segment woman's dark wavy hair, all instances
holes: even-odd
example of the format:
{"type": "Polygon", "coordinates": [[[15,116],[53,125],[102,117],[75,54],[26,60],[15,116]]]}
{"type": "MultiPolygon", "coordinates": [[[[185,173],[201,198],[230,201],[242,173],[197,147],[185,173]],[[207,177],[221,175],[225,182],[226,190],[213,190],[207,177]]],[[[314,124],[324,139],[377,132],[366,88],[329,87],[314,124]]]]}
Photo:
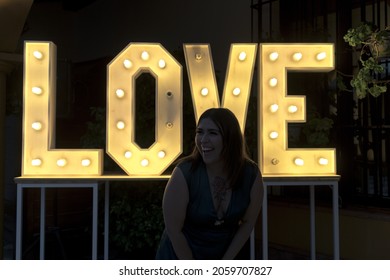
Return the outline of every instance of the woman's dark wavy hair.
{"type": "MultiPolygon", "coordinates": [[[[199,118],[198,123],[204,119],[209,119],[214,122],[219,129],[221,133],[223,141],[223,148],[221,154],[222,158],[225,163],[224,167],[229,177],[230,185],[234,188],[238,187],[236,184],[245,163],[249,158],[247,154],[245,139],[243,135],[238,121],[234,114],[229,109],[223,108],[212,108],[205,111],[199,118]]],[[[203,160],[199,151],[195,144],[192,154],[184,158],[183,161],[188,161],[192,162],[192,170],[196,169],[203,160]]]]}

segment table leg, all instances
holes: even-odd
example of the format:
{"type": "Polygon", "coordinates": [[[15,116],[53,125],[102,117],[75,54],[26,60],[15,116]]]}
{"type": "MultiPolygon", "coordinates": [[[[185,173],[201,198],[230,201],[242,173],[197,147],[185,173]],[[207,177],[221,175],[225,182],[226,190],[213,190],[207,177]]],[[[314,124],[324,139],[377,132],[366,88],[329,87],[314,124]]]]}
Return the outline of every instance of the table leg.
{"type": "Polygon", "coordinates": [[[104,259],[107,260],[109,259],[109,200],[110,188],[109,181],[106,181],[105,184],[105,207],[104,213],[105,211],[104,224],[104,259]]]}
{"type": "Polygon", "coordinates": [[[314,185],[310,185],[310,242],[311,254],[311,258],[312,260],[316,259],[316,243],[315,224],[315,192],[314,185]]]}
{"type": "Polygon", "coordinates": [[[42,187],[40,191],[40,260],[44,260],[45,258],[45,233],[46,211],[46,188],[44,187],[42,187]]]}
{"type": "Polygon", "coordinates": [[[334,183],[332,186],[333,209],[333,232],[334,252],[334,257],[335,261],[340,259],[339,238],[339,213],[338,192],[338,183],[334,183]]]}
{"type": "Polygon", "coordinates": [[[23,199],[23,185],[21,184],[17,184],[17,195],[16,216],[16,249],[15,256],[16,260],[21,260],[22,258],[22,223],[23,199]]]}
{"type": "Polygon", "coordinates": [[[255,236],[254,229],[253,229],[250,236],[250,259],[253,260],[255,259],[255,236]]]}
{"type": "Polygon", "coordinates": [[[263,249],[262,247],[263,255],[263,260],[267,260],[268,258],[268,230],[267,213],[268,204],[267,206],[268,196],[268,188],[267,184],[264,184],[264,194],[262,210],[262,241],[263,249]]]}
{"type": "Polygon", "coordinates": [[[97,249],[98,229],[98,185],[97,183],[93,185],[93,209],[92,234],[92,259],[95,260],[97,259],[97,249]]]}

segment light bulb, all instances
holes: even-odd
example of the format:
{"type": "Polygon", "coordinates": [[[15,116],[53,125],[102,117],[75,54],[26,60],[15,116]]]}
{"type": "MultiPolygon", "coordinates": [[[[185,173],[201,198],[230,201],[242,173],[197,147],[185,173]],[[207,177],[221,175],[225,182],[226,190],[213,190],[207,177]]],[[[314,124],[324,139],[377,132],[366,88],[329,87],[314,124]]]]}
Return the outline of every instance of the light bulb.
{"type": "Polygon", "coordinates": [[[209,92],[208,88],[202,88],[201,91],[201,95],[203,96],[207,96],[209,92]]]}
{"type": "Polygon", "coordinates": [[[270,131],[269,137],[272,139],[277,139],[278,137],[278,132],[274,131],[272,131],[271,133],[270,131]]]}
{"type": "Polygon", "coordinates": [[[232,93],[234,94],[232,95],[238,96],[241,92],[240,88],[234,88],[232,93]]]}
{"type": "Polygon", "coordinates": [[[164,158],[166,154],[165,151],[162,150],[158,152],[158,157],[162,159],[163,158],[164,158]]]}
{"type": "Polygon", "coordinates": [[[122,89],[117,89],[116,92],[116,96],[119,98],[123,98],[125,94],[124,90],[122,89]]]}
{"type": "Polygon", "coordinates": [[[32,159],[31,163],[33,167],[34,166],[41,166],[42,162],[42,160],[38,158],[34,158],[36,159],[32,159]]]}
{"type": "Polygon", "coordinates": [[[278,58],[279,54],[277,52],[273,52],[269,55],[269,59],[272,61],[276,61],[278,58]]]}
{"type": "Polygon", "coordinates": [[[166,63],[165,60],[161,59],[160,59],[158,63],[158,66],[162,69],[164,69],[166,67],[166,63]]]}
{"type": "Polygon", "coordinates": [[[277,104],[271,104],[273,105],[269,105],[271,106],[269,107],[271,112],[273,113],[277,112],[277,111],[279,107],[277,104]]]}
{"type": "Polygon", "coordinates": [[[42,52],[38,51],[34,51],[33,54],[33,55],[36,59],[40,60],[44,57],[43,56],[42,52]]]}
{"type": "Polygon", "coordinates": [[[247,55],[245,52],[240,52],[239,57],[238,55],[238,59],[241,61],[244,61],[246,59],[247,55]]]}
{"type": "Polygon", "coordinates": [[[317,54],[316,57],[317,60],[320,61],[324,60],[326,57],[326,53],[325,52],[321,52],[317,54]]]}
{"type": "Polygon", "coordinates": [[[318,163],[321,165],[328,165],[328,161],[329,163],[328,159],[324,158],[323,159],[322,157],[318,159],[318,163]]]}
{"type": "Polygon", "coordinates": [[[89,159],[82,159],[81,164],[83,167],[87,167],[90,166],[91,162],[91,160],[89,159]]]}
{"type": "Polygon", "coordinates": [[[145,167],[149,165],[149,161],[147,159],[143,159],[141,162],[141,166],[145,167]]]}
{"type": "Polygon", "coordinates": [[[200,53],[196,53],[195,56],[196,61],[197,60],[201,60],[202,58],[202,54],[200,53]]]}
{"type": "Polygon", "coordinates": [[[125,150],[124,157],[128,159],[132,157],[132,152],[130,151],[126,151],[125,150]]]}
{"type": "Polygon", "coordinates": [[[127,59],[126,58],[123,62],[124,67],[128,69],[132,67],[133,64],[131,60],[127,59]]]}
{"type": "Polygon", "coordinates": [[[36,122],[32,123],[32,128],[37,131],[40,131],[42,128],[42,123],[40,122],[36,122]]]}
{"type": "Polygon", "coordinates": [[[62,167],[64,167],[67,163],[66,159],[61,158],[63,159],[58,159],[57,162],[57,166],[62,167]]]}
{"type": "Polygon", "coordinates": [[[295,157],[294,162],[297,166],[303,166],[304,164],[304,160],[301,158],[296,158],[295,157]]]}
{"type": "Polygon", "coordinates": [[[43,92],[42,88],[38,87],[32,87],[32,93],[36,94],[37,95],[43,94],[41,93],[43,92]]]}
{"type": "Polygon", "coordinates": [[[143,51],[141,54],[142,61],[143,60],[145,61],[148,60],[150,56],[148,52],[147,51],[143,51]]]}
{"type": "Polygon", "coordinates": [[[296,113],[298,111],[298,107],[294,105],[292,105],[288,107],[288,112],[291,113],[296,113]]]}
{"type": "Polygon", "coordinates": [[[293,56],[293,60],[296,61],[300,61],[301,60],[303,56],[302,53],[298,52],[296,53],[294,53],[293,56]]]}
{"type": "Polygon", "coordinates": [[[117,128],[121,130],[125,128],[125,123],[122,121],[118,121],[117,124],[117,128]]]}
{"type": "Polygon", "coordinates": [[[278,80],[275,78],[271,78],[269,81],[269,85],[272,87],[274,87],[278,84],[278,80]]]}

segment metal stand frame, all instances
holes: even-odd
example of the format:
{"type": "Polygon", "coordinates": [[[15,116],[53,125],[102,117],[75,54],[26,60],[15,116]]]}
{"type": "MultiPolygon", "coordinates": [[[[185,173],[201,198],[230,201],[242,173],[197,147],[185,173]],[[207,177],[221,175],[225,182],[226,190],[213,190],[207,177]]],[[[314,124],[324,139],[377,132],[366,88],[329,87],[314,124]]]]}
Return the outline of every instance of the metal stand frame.
{"type": "Polygon", "coordinates": [[[23,212],[23,188],[40,188],[40,236],[40,258],[42,261],[45,257],[45,234],[46,200],[46,188],[70,188],[68,187],[76,188],[93,188],[92,227],[92,259],[97,260],[98,220],[98,181],[86,183],[85,182],[55,183],[17,183],[17,196],[16,219],[16,253],[15,257],[17,261],[22,259],[22,234],[23,212]]]}
{"type": "Polygon", "coordinates": [[[14,179],[17,185],[16,240],[16,259],[19,260],[22,258],[22,234],[23,212],[23,188],[41,188],[40,221],[40,259],[45,259],[45,223],[46,207],[45,203],[46,193],[46,188],[83,188],[88,187],[93,189],[93,201],[92,234],[92,258],[93,260],[97,259],[98,252],[98,190],[99,184],[104,183],[105,192],[104,205],[104,251],[103,256],[105,260],[109,259],[109,223],[110,185],[110,181],[123,181],[156,180],[167,180],[171,177],[169,175],[147,176],[107,175],[103,175],[98,177],[77,177],[73,178],[55,177],[56,176],[43,178],[33,177],[18,177],[14,179]]]}
{"type": "MultiPolygon", "coordinates": [[[[45,220],[46,208],[45,201],[47,188],[93,188],[92,245],[92,259],[97,259],[98,237],[98,191],[99,183],[104,183],[105,192],[104,207],[104,260],[109,259],[109,227],[110,181],[154,180],[167,180],[170,176],[141,177],[118,176],[102,176],[93,178],[14,178],[17,184],[16,239],[16,260],[22,259],[22,233],[23,211],[23,188],[40,188],[41,192],[40,217],[40,259],[45,259],[45,220]]],[[[315,259],[316,252],[315,247],[315,186],[329,185],[332,189],[333,217],[333,239],[334,259],[340,259],[339,246],[339,215],[338,192],[338,183],[340,176],[336,175],[327,177],[285,177],[263,176],[264,186],[264,197],[262,209],[262,252],[264,261],[268,258],[268,186],[310,186],[310,214],[311,258],[315,259]]],[[[255,259],[255,235],[253,230],[250,237],[250,255],[251,259],[255,259]]]]}
{"type": "MultiPolygon", "coordinates": [[[[340,176],[336,175],[335,176],[325,177],[263,177],[264,185],[264,198],[262,208],[262,252],[264,261],[268,259],[268,186],[310,186],[310,244],[311,249],[310,254],[312,259],[316,259],[315,219],[315,186],[329,185],[332,189],[332,201],[333,223],[333,244],[334,260],[340,260],[339,237],[339,214],[338,191],[338,183],[340,176]]],[[[254,234],[252,231],[251,240],[251,258],[254,259],[254,234]]]]}

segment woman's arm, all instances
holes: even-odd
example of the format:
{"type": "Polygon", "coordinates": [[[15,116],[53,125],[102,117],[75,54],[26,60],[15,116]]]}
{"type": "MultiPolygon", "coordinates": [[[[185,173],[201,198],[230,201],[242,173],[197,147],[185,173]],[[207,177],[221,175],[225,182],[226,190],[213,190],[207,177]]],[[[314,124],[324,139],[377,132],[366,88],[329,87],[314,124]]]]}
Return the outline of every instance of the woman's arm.
{"type": "Polygon", "coordinates": [[[163,213],[166,230],[171,241],[176,254],[179,259],[193,259],[192,252],[182,231],[186,215],[186,211],[189,199],[188,188],[185,178],[182,172],[179,168],[175,168],[165,189],[163,200],[163,213]]]}
{"type": "Polygon", "coordinates": [[[264,188],[261,173],[259,172],[252,186],[250,196],[250,203],[247,209],[241,222],[242,222],[231,243],[222,259],[227,259],[231,260],[234,259],[245,243],[248,239],[252,231],[257,220],[258,215],[262,206],[264,193],[264,188]]]}

